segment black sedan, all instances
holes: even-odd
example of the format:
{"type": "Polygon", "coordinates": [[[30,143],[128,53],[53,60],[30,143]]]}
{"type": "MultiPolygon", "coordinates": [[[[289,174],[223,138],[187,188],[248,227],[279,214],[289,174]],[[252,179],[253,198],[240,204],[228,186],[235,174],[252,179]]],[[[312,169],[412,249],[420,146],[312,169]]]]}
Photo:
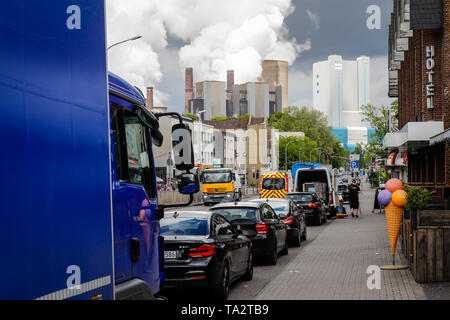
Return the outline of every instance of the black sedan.
{"type": "Polygon", "coordinates": [[[306,218],[302,207],[297,207],[293,201],[289,199],[269,198],[265,199],[256,199],[251,202],[256,202],[265,203],[269,204],[283,221],[284,224],[287,225],[287,233],[290,245],[296,247],[300,247],[302,241],[306,241],[307,235],[306,218]]]}
{"type": "Polygon", "coordinates": [[[288,251],[287,227],[277,215],[270,205],[266,203],[246,202],[236,202],[234,203],[224,203],[216,205],[210,209],[213,212],[219,213],[226,217],[233,225],[237,226],[246,231],[246,236],[252,241],[253,247],[253,255],[265,258],[268,263],[274,265],[277,263],[277,258],[278,254],[287,255],[288,251]]]}
{"type": "Polygon", "coordinates": [[[165,250],[164,258],[165,264],[166,281],[164,286],[166,290],[176,288],[210,288],[217,299],[224,299],[228,297],[230,284],[241,277],[250,281],[253,277],[253,266],[252,243],[239,228],[233,227],[226,218],[219,214],[208,212],[170,212],[160,221],[161,229],[161,234],[164,238],[165,250]]]}
{"type": "Polygon", "coordinates": [[[291,193],[287,194],[287,198],[293,200],[296,205],[303,208],[306,217],[306,221],[309,225],[311,222],[316,225],[320,225],[325,222],[327,222],[327,209],[323,201],[320,201],[319,197],[315,193],[309,192],[299,192],[297,193],[291,193]]]}

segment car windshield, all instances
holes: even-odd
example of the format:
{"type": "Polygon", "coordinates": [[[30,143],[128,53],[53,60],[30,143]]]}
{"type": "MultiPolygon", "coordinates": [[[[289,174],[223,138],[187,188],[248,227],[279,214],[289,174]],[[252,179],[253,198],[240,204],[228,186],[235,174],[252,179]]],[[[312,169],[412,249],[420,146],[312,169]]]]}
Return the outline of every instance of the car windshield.
{"type": "Polygon", "coordinates": [[[338,186],[338,191],[346,191],[347,190],[347,186],[343,185],[339,185],[341,186],[338,186]]]}
{"type": "Polygon", "coordinates": [[[186,219],[180,218],[168,218],[160,220],[161,230],[161,234],[168,236],[182,235],[187,236],[202,236],[209,235],[209,228],[207,219],[195,218],[190,218],[186,219]]]}
{"type": "Polygon", "coordinates": [[[295,202],[309,202],[313,201],[313,198],[311,194],[299,194],[289,195],[288,193],[287,198],[291,199],[295,202]]]}
{"type": "Polygon", "coordinates": [[[231,172],[204,172],[202,176],[202,182],[205,183],[228,183],[232,181],[232,176],[231,172]]]}
{"type": "Polygon", "coordinates": [[[281,190],[285,189],[285,179],[283,178],[263,178],[262,184],[262,188],[266,190],[281,190]]]}
{"type": "Polygon", "coordinates": [[[230,208],[219,208],[211,210],[222,215],[225,217],[230,221],[245,219],[248,220],[257,220],[259,217],[258,213],[258,209],[254,208],[242,208],[234,207],[230,208]]]}

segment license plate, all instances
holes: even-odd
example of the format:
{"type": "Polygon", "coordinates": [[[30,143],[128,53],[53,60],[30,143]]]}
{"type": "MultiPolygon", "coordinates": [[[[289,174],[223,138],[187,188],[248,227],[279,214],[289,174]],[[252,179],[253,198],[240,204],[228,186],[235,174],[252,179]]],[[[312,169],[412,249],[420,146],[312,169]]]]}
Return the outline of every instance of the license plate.
{"type": "Polygon", "coordinates": [[[177,259],[178,257],[178,251],[165,251],[164,255],[165,259],[177,259]]]}

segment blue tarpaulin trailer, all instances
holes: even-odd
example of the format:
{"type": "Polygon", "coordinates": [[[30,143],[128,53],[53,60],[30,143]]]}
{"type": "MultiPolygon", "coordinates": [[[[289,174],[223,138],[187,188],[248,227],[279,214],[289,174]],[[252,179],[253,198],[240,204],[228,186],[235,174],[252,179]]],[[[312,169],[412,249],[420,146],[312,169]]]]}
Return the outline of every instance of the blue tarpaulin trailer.
{"type": "Polygon", "coordinates": [[[80,0],[37,1],[17,0],[2,1],[0,16],[0,135],[2,149],[0,163],[4,183],[0,186],[1,238],[0,249],[2,253],[0,299],[114,299],[114,278],[111,179],[109,136],[109,124],[104,1],[80,0]]]}

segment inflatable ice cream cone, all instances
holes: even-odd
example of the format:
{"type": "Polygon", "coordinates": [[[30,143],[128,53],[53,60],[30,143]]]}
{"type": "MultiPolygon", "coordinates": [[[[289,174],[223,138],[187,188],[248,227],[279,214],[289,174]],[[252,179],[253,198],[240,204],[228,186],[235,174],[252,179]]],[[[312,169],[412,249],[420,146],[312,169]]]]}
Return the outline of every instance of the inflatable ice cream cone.
{"type": "Polygon", "coordinates": [[[394,255],[396,250],[396,246],[400,230],[402,220],[403,212],[403,208],[395,206],[392,202],[385,208],[386,219],[390,241],[392,251],[392,255],[394,255]]]}

